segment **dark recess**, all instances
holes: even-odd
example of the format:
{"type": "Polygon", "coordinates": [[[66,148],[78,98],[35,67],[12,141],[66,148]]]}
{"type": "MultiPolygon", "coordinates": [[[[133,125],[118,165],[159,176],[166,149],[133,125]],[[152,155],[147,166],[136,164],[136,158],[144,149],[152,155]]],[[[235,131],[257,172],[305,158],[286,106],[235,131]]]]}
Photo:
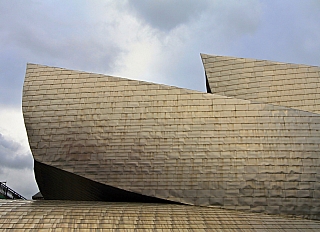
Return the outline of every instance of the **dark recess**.
{"type": "Polygon", "coordinates": [[[97,201],[120,202],[133,202],[156,203],[164,203],[181,204],[176,202],[143,195],[124,190],[103,184],[57,168],[44,164],[35,160],[34,163],[34,168],[36,180],[39,188],[45,200],[64,200],[87,201],[97,201]]]}
{"type": "Polygon", "coordinates": [[[212,93],[208,80],[207,75],[206,76],[206,85],[207,93],[212,93]]]}

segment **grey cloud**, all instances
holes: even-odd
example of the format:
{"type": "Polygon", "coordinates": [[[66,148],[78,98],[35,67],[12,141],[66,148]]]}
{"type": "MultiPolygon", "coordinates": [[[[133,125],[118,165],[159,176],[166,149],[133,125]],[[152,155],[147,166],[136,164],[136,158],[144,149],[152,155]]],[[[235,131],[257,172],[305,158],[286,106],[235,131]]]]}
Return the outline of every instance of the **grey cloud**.
{"type": "MultiPolygon", "coordinates": [[[[22,88],[23,84],[23,79],[25,71],[25,63],[20,61],[22,60],[9,54],[2,57],[0,51],[0,103],[4,103],[7,105],[21,105],[22,88]]],[[[1,50],[1,45],[0,48],[1,50]]]]}
{"type": "Polygon", "coordinates": [[[110,37],[110,27],[106,27],[104,23],[95,23],[82,8],[70,4],[70,2],[61,2],[57,4],[39,1],[33,1],[29,2],[21,1],[0,1],[0,8],[0,103],[16,105],[21,105],[21,95],[26,62],[29,62],[89,71],[103,73],[112,71],[115,59],[121,50],[110,37]]]}
{"type": "Polygon", "coordinates": [[[3,168],[3,173],[1,173],[1,168],[0,171],[0,181],[6,181],[6,184],[15,191],[17,192],[28,199],[31,199],[32,196],[39,191],[35,180],[34,174],[32,169],[17,169],[9,168],[5,167],[7,168],[3,168]]]}
{"type": "MultiPolygon", "coordinates": [[[[261,3],[257,0],[245,0],[240,2],[230,1],[213,1],[202,15],[199,23],[200,27],[198,32],[201,36],[199,40],[208,36],[213,36],[225,41],[222,42],[227,45],[231,41],[237,40],[242,36],[248,34],[252,34],[256,32],[261,24],[262,12],[261,7],[261,3]]],[[[211,41],[212,45],[213,45],[218,41],[211,41]]]]}
{"type": "Polygon", "coordinates": [[[25,153],[19,143],[7,137],[0,133],[0,161],[1,159],[0,166],[0,171],[2,168],[25,169],[32,169],[33,165],[33,159],[30,152],[25,153]]]}
{"type": "Polygon", "coordinates": [[[243,1],[240,3],[235,3],[231,5],[226,5],[224,9],[221,14],[221,23],[227,31],[233,34],[244,34],[251,33],[255,32],[258,28],[261,20],[262,13],[260,3],[256,1],[252,0],[253,1],[243,1]]]}
{"type": "MultiPolygon", "coordinates": [[[[171,2],[164,1],[160,3],[153,3],[145,4],[133,2],[129,3],[135,8],[139,7],[140,15],[146,21],[148,20],[150,26],[160,29],[166,30],[154,35],[160,41],[162,58],[157,59],[153,66],[154,72],[159,76],[163,77],[164,83],[177,86],[203,91],[205,91],[204,72],[200,57],[201,52],[205,53],[220,54],[229,50],[230,44],[248,34],[253,34],[259,27],[261,19],[261,5],[259,1],[255,0],[246,0],[239,3],[232,1],[193,1],[193,3],[198,4],[194,9],[193,13],[185,11],[186,15],[183,17],[174,16],[180,19],[171,24],[169,19],[165,22],[171,25],[161,25],[161,20],[157,21],[160,13],[155,12],[165,7],[173,12],[176,10],[175,1],[171,2]],[[162,8],[151,10],[147,8],[153,7],[156,8],[157,4],[162,4],[162,8]],[[143,11],[149,12],[146,17],[143,11]]],[[[188,3],[180,2],[180,5],[188,5],[188,3]]]]}
{"type": "MultiPolygon", "coordinates": [[[[205,0],[201,1],[185,0],[187,1],[171,0],[155,1],[141,0],[136,2],[130,1],[129,3],[131,7],[138,16],[153,27],[165,31],[169,31],[183,24],[193,23],[201,18],[203,18],[202,22],[204,26],[207,25],[207,29],[212,30],[212,26],[223,28],[225,33],[246,33],[255,31],[259,25],[261,10],[261,3],[257,0],[246,0],[238,2],[226,0],[209,1],[205,0]]],[[[205,29],[204,32],[208,32],[205,29]]]]}
{"type": "Polygon", "coordinates": [[[320,0],[311,0],[311,3],[313,7],[312,9],[315,10],[320,10],[320,0]]]}
{"type": "Polygon", "coordinates": [[[182,1],[178,0],[167,0],[157,1],[141,0],[139,1],[129,1],[129,3],[139,16],[152,26],[159,29],[166,31],[170,30],[182,24],[188,22],[192,18],[200,15],[202,11],[206,9],[207,4],[208,6],[208,1],[202,1],[186,0],[182,1]]]}
{"type": "Polygon", "coordinates": [[[297,1],[294,2],[290,0],[285,0],[281,1],[264,1],[263,15],[262,19],[263,23],[259,29],[255,34],[245,38],[240,42],[231,48],[235,51],[232,55],[255,58],[312,65],[320,65],[320,34],[319,30],[320,14],[314,9],[316,8],[314,0],[307,0],[303,2],[297,1]]]}

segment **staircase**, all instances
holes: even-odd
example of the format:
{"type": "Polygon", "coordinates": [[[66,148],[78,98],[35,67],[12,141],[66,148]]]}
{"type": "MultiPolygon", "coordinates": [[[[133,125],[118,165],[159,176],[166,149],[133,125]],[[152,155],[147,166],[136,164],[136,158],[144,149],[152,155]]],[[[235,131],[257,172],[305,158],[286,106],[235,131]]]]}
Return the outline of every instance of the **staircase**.
{"type": "Polygon", "coordinates": [[[27,199],[7,186],[5,182],[0,182],[0,198],[9,199],[20,199],[27,200],[27,199]]]}

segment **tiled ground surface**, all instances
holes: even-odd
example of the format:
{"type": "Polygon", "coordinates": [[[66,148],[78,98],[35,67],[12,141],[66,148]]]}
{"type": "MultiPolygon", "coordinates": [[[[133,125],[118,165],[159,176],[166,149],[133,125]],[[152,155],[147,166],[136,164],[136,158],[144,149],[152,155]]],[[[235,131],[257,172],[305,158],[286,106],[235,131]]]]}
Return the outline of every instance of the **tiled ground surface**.
{"type": "Polygon", "coordinates": [[[202,58],[205,70],[210,86],[212,93],[232,97],[260,102],[286,106],[311,112],[320,113],[320,67],[304,65],[275,62],[263,60],[250,59],[222,56],[217,56],[202,54],[202,58]]]}
{"type": "Polygon", "coordinates": [[[320,218],[320,138],[320,116],[317,114],[285,107],[260,103],[162,85],[58,68],[29,64],[24,85],[23,108],[25,122],[32,152],[36,160],[105,184],[142,194],[189,204],[202,205],[219,205],[225,208],[277,214],[293,214],[304,215],[310,218],[320,218]]]}
{"type": "Polygon", "coordinates": [[[214,208],[191,206],[159,204],[119,203],[95,202],[45,201],[18,201],[0,200],[0,231],[67,231],[71,230],[82,231],[105,231],[109,230],[120,231],[226,231],[263,232],[280,232],[284,231],[293,232],[303,232],[320,231],[320,222],[311,220],[264,215],[260,214],[242,213],[230,210],[226,210],[214,208]]]}

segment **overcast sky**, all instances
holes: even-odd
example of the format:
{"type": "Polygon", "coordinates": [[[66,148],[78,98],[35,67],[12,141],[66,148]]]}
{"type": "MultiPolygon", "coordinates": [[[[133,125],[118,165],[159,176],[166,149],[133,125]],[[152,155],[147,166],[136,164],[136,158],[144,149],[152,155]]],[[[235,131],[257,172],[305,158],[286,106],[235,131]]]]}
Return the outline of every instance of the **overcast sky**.
{"type": "Polygon", "coordinates": [[[102,0],[70,0],[66,1],[52,0],[0,0],[0,181],[7,181],[7,185],[26,197],[30,197],[38,191],[33,172],[33,160],[28,144],[21,111],[22,89],[27,62],[124,77],[183,87],[205,92],[204,72],[200,57],[200,53],[262,59],[320,66],[320,0],[166,0],[156,1],[144,0],[126,1],[116,0],[112,1],[102,0]]]}

